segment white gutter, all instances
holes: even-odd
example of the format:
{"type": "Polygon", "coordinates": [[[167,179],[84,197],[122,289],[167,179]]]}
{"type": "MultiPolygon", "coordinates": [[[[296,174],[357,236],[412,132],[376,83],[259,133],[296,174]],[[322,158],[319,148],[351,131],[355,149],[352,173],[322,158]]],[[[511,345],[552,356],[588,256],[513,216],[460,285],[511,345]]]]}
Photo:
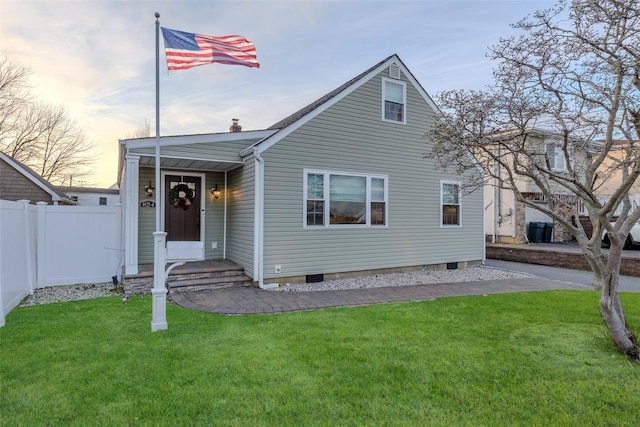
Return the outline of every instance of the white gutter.
{"type": "Polygon", "coordinates": [[[255,195],[254,246],[254,279],[257,278],[258,286],[262,289],[268,289],[278,287],[278,283],[266,284],[263,283],[264,269],[264,160],[261,156],[259,151],[256,147],[253,152],[256,161],[255,182],[255,195]]]}

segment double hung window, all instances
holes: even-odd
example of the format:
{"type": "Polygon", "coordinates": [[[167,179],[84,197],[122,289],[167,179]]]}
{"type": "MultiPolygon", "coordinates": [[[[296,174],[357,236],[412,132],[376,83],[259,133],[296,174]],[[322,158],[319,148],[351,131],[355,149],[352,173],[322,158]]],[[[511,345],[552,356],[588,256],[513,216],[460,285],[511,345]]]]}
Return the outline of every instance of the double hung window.
{"type": "Polygon", "coordinates": [[[461,207],[460,186],[460,182],[446,181],[441,181],[441,226],[461,226],[461,207]]]}
{"type": "Polygon", "coordinates": [[[406,124],[406,85],[404,82],[383,78],[383,112],[382,117],[384,121],[387,121],[406,124]]]}
{"type": "Polygon", "coordinates": [[[383,226],[387,225],[387,177],[374,175],[320,171],[305,171],[305,203],[304,207],[305,227],[357,226],[355,227],[383,226]]]}

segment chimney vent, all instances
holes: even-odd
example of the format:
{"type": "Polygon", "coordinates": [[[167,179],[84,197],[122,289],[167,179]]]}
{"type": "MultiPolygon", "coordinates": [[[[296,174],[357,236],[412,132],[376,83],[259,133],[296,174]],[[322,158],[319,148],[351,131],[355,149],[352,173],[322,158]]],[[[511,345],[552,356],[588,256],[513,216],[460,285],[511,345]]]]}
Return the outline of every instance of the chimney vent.
{"type": "Polygon", "coordinates": [[[230,132],[239,132],[242,130],[242,126],[238,125],[239,119],[234,118],[233,120],[232,118],[232,124],[229,129],[230,132]]]}

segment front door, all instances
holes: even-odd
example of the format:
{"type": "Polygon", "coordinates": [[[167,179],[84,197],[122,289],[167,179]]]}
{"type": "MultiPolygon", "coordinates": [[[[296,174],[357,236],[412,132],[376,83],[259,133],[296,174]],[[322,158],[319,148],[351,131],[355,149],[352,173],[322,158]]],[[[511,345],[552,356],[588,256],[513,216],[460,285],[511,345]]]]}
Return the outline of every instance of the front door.
{"type": "Polygon", "coordinates": [[[169,175],[165,175],[165,230],[167,233],[167,241],[201,241],[200,227],[201,187],[201,178],[196,176],[169,175]]]}

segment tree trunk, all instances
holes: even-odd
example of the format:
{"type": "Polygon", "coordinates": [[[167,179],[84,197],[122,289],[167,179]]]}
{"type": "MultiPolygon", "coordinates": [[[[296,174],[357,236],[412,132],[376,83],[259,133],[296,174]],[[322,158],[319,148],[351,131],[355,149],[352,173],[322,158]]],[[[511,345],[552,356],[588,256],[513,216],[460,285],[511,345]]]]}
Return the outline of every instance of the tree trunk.
{"type": "Polygon", "coordinates": [[[601,291],[600,304],[601,315],[616,348],[632,360],[640,362],[640,350],[637,339],[627,326],[618,290],[620,270],[622,255],[622,246],[616,241],[611,243],[608,257],[603,257],[599,246],[593,246],[589,245],[585,236],[580,236],[579,241],[582,251],[590,265],[593,273],[593,288],[601,291]]]}
{"type": "Polygon", "coordinates": [[[617,288],[619,273],[613,273],[603,278],[600,302],[600,311],[606,326],[617,348],[624,354],[632,360],[636,361],[640,360],[640,349],[636,337],[628,328],[625,320],[624,313],[617,288]]]}

